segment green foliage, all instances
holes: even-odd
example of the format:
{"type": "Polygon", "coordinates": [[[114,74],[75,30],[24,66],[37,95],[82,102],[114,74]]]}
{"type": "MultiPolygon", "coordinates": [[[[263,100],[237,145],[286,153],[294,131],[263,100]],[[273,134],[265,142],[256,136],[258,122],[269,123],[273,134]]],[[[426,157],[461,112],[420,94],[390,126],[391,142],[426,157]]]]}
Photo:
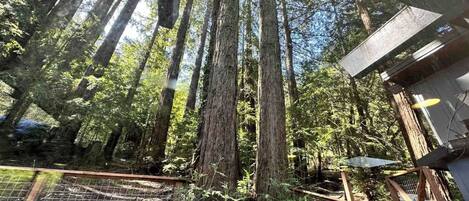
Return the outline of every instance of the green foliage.
{"type": "Polygon", "coordinates": [[[20,54],[23,51],[22,46],[19,41],[22,38],[27,36],[25,32],[27,27],[33,26],[37,19],[36,19],[34,10],[33,6],[31,2],[26,0],[5,0],[0,5],[0,21],[3,21],[0,24],[0,61],[8,57],[12,53],[20,54]]]}

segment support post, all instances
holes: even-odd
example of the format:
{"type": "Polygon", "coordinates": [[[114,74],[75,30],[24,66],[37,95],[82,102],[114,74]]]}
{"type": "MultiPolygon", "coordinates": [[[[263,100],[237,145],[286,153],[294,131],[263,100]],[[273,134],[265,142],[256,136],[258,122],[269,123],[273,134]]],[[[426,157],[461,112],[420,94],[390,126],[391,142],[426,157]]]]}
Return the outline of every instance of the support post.
{"type": "Polygon", "coordinates": [[[417,190],[418,197],[418,201],[423,201],[425,200],[426,192],[426,178],[424,173],[422,169],[418,172],[419,176],[419,180],[417,190]]]}
{"type": "Polygon", "coordinates": [[[392,201],[400,201],[399,197],[397,193],[397,192],[392,185],[391,186],[390,179],[388,178],[386,178],[386,185],[387,185],[390,192],[391,197],[392,201]]]}
{"type": "Polygon", "coordinates": [[[46,184],[47,179],[43,177],[40,177],[40,172],[36,171],[34,175],[33,182],[33,184],[31,190],[28,194],[26,201],[35,201],[39,200],[39,197],[41,192],[44,188],[46,184]]]}
{"type": "Polygon", "coordinates": [[[342,183],[343,181],[344,190],[346,198],[347,201],[354,201],[354,198],[352,192],[352,188],[348,180],[346,173],[343,170],[341,173],[342,183]]]}

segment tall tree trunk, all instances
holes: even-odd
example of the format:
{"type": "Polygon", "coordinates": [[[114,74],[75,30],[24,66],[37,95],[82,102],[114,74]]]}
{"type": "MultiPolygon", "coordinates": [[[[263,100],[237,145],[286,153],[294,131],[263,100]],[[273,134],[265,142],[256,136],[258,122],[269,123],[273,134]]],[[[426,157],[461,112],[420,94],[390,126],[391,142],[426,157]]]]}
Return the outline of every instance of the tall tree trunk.
{"type": "Polygon", "coordinates": [[[286,49],[286,66],[288,89],[290,99],[291,109],[291,120],[294,139],[293,143],[295,150],[294,154],[295,154],[294,164],[295,170],[295,174],[300,180],[304,181],[308,178],[307,161],[304,152],[306,145],[304,138],[300,132],[298,132],[299,127],[298,122],[299,115],[298,110],[299,94],[296,81],[294,68],[293,61],[293,43],[291,35],[291,29],[289,23],[287,4],[285,0],[281,0],[283,15],[283,25],[285,33],[286,49]]]}
{"type": "MultiPolygon", "coordinates": [[[[107,23],[106,22],[108,16],[111,8],[113,4],[114,0],[100,0],[95,3],[92,9],[88,15],[82,26],[75,30],[75,34],[69,40],[61,56],[62,62],[58,65],[64,70],[70,70],[70,63],[74,60],[84,60],[87,52],[87,50],[91,49],[103,31],[107,23]]],[[[113,7],[117,7],[119,2],[117,2],[113,7]]]]}
{"type": "Polygon", "coordinates": [[[114,15],[122,1],[123,0],[117,0],[113,5],[102,22],[102,25],[103,23],[105,27],[110,21],[114,15]]]}
{"type": "Polygon", "coordinates": [[[86,90],[90,81],[86,77],[92,75],[98,78],[102,77],[106,68],[108,67],[112,56],[122,35],[130,20],[140,0],[135,0],[133,1],[127,1],[118,17],[114,23],[111,29],[105,38],[103,42],[96,52],[93,58],[93,64],[91,65],[85,70],[84,75],[74,93],[75,95],[82,96],[85,100],[89,100],[93,97],[96,92],[96,89],[86,90]]]}
{"type": "Polygon", "coordinates": [[[187,114],[193,111],[194,111],[196,102],[197,91],[199,84],[200,74],[203,56],[204,54],[205,45],[207,36],[209,21],[210,20],[211,8],[210,1],[207,1],[207,7],[205,12],[204,21],[202,27],[201,34],[201,38],[198,49],[197,56],[191,79],[189,93],[186,104],[185,114],[187,114]]]}
{"type": "MultiPolygon", "coordinates": [[[[254,57],[254,48],[256,37],[253,32],[253,26],[252,1],[245,1],[244,9],[246,14],[245,19],[245,33],[244,40],[245,48],[244,46],[242,69],[241,76],[244,81],[243,85],[240,87],[241,91],[239,96],[240,100],[244,101],[247,105],[246,112],[239,117],[241,121],[240,125],[246,134],[246,135],[250,143],[256,143],[256,117],[257,95],[258,67],[258,63],[254,57]]],[[[247,164],[242,164],[246,167],[252,167],[252,164],[255,163],[255,149],[254,146],[249,146],[249,150],[246,151],[251,154],[249,157],[253,159],[254,161],[251,161],[247,164]]]]}
{"type": "MultiPolygon", "coordinates": [[[[426,137],[426,132],[414,110],[411,107],[412,103],[407,92],[401,87],[393,83],[385,82],[383,84],[387,94],[390,103],[393,108],[401,129],[402,134],[415,166],[417,165],[416,160],[421,158],[431,152],[432,146],[428,141],[426,137]],[[392,91],[393,88],[401,88],[397,91],[392,91]]],[[[368,9],[362,0],[356,0],[357,9],[367,32],[369,34],[373,33],[372,21],[368,9]]],[[[444,178],[435,171],[431,171],[438,186],[438,192],[431,192],[440,194],[447,200],[451,200],[449,191],[444,178]]]]}
{"type": "MultiPolygon", "coordinates": [[[[147,62],[149,58],[159,32],[159,23],[158,21],[154,30],[151,38],[139,63],[138,67],[135,71],[135,75],[132,84],[129,89],[127,93],[123,108],[131,108],[133,100],[136,94],[140,81],[143,72],[146,66],[147,62]]],[[[104,147],[104,158],[109,161],[112,160],[112,156],[120,138],[125,125],[125,121],[121,120],[111,133],[104,147]]]]}
{"type": "MultiPolygon", "coordinates": [[[[431,146],[425,137],[426,133],[425,129],[418,118],[418,117],[414,110],[411,108],[412,102],[407,92],[401,87],[393,83],[388,82],[384,82],[384,86],[388,97],[390,102],[394,109],[396,117],[399,123],[404,140],[406,142],[407,148],[410,153],[414,166],[417,166],[416,161],[431,152],[431,146]],[[398,90],[392,90],[394,89],[400,89],[398,90]]],[[[438,186],[438,192],[431,192],[441,194],[447,200],[451,200],[449,190],[444,177],[436,171],[432,170],[431,172],[438,186]]]]}
{"type": "MultiPolygon", "coordinates": [[[[257,93],[258,71],[258,63],[253,55],[254,49],[254,40],[256,40],[255,36],[253,32],[253,17],[251,12],[252,10],[251,2],[248,2],[248,10],[249,14],[246,26],[247,41],[245,51],[245,74],[244,73],[245,79],[245,99],[248,103],[251,110],[250,111],[249,115],[255,117],[256,115],[257,93]]],[[[256,134],[256,120],[252,120],[247,122],[245,128],[249,136],[251,136],[253,140],[255,140],[256,134]]]]}
{"type": "Polygon", "coordinates": [[[198,170],[204,176],[199,181],[199,185],[207,189],[224,190],[224,184],[230,190],[234,190],[239,176],[239,160],[236,129],[237,130],[236,120],[237,90],[237,65],[239,8],[239,0],[221,0],[216,34],[215,48],[208,90],[208,94],[204,116],[204,123],[202,131],[202,138],[200,152],[200,161],[198,164],[198,170]]]}
{"type": "Polygon", "coordinates": [[[178,31],[176,44],[173,50],[171,63],[168,69],[167,76],[166,85],[161,93],[159,107],[156,113],[155,124],[153,130],[152,138],[153,142],[150,144],[151,148],[150,154],[154,161],[150,168],[150,172],[155,173],[161,173],[162,167],[162,162],[165,157],[165,151],[168,132],[170,124],[170,120],[175,92],[177,82],[180,70],[180,64],[184,54],[187,32],[190,26],[190,16],[193,4],[193,0],[187,0],[184,11],[178,31]]]}
{"type": "Polygon", "coordinates": [[[208,50],[205,60],[205,64],[202,70],[203,71],[201,91],[199,95],[201,103],[199,110],[199,120],[200,118],[199,124],[197,128],[197,134],[198,138],[197,147],[194,153],[192,160],[192,165],[194,169],[200,164],[198,164],[200,157],[200,150],[202,143],[203,139],[202,134],[203,127],[205,120],[205,115],[207,99],[210,81],[212,73],[214,52],[215,51],[216,35],[218,24],[218,18],[220,7],[220,0],[213,0],[212,4],[210,32],[210,38],[208,50]]]}
{"type": "MultiPolygon", "coordinates": [[[[85,100],[91,100],[97,91],[96,87],[92,89],[88,90],[87,89],[89,82],[87,77],[92,75],[99,78],[103,75],[104,69],[108,67],[111,58],[124,31],[131,18],[131,17],[137,6],[140,0],[127,1],[127,2],[116,20],[113,25],[110,31],[97,51],[93,58],[93,64],[88,67],[85,72],[83,77],[76,90],[72,92],[72,96],[81,96],[85,100]]],[[[70,139],[69,142],[74,142],[77,136],[82,124],[83,119],[79,118],[65,123],[60,127],[58,132],[70,139]]],[[[72,150],[74,147],[72,144],[72,150]]]]}
{"type": "Polygon", "coordinates": [[[279,192],[280,188],[274,185],[272,181],[280,182],[284,182],[287,177],[288,167],[287,153],[286,132],[285,105],[281,67],[279,35],[276,4],[276,0],[260,0],[260,48],[259,83],[259,109],[260,109],[258,148],[257,152],[255,182],[255,190],[259,199],[264,200],[262,196],[268,194],[275,197],[279,192]]]}

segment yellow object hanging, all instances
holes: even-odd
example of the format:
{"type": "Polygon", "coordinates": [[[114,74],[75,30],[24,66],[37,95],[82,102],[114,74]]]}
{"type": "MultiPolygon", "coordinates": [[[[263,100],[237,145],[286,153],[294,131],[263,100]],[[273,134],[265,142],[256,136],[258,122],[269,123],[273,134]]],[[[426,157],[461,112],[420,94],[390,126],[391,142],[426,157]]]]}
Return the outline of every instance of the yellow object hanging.
{"type": "Polygon", "coordinates": [[[421,102],[419,102],[411,106],[412,109],[420,109],[430,107],[438,104],[442,101],[441,100],[436,98],[434,99],[428,99],[421,102]]]}

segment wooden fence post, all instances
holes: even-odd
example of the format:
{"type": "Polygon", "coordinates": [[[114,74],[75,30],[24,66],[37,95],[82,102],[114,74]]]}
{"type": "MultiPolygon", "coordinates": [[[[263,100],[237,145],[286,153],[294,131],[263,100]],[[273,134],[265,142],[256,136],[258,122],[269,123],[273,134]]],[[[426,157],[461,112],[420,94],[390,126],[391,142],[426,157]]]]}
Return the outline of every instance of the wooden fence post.
{"type": "Polygon", "coordinates": [[[41,193],[46,184],[47,180],[45,177],[40,178],[40,172],[36,171],[34,175],[33,184],[31,190],[28,194],[26,201],[35,201],[39,200],[40,193],[41,193]]]}
{"type": "Polygon", "coordinates": [[[347,177],[346,173],[343,171],[341,171],[341,176],[344,188],[344,190],[346,198],[347,201],[354,201],[354,198],[352,193],[352,189],[347,177]]]}

